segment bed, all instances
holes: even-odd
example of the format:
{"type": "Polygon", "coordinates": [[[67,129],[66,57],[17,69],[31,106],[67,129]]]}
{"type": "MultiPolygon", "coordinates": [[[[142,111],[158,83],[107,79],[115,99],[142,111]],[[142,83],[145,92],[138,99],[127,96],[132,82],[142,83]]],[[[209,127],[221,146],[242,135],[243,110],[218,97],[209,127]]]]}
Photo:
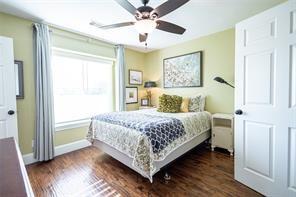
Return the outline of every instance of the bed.
{"type": "Polygon", "coordinates": [[[116,112],[98,115],[92,118],[87,138],[92,144],[119,161],[153,182],[153,175],[159,171],[163,167],[206,140],[210,137],[211,119],[211,114],[205,111],[201,112],[175,113],[165,113],[159,112],[155,109],[144,109],[144,110],[125,112],[116,112]]]}

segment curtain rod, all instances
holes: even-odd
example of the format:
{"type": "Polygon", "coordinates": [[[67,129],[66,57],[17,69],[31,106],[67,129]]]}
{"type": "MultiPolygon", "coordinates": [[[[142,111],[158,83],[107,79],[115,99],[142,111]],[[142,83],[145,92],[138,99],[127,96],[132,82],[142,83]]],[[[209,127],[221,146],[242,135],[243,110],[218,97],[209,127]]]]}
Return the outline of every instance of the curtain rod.
{"type": "Polygon", "coordinates": [[[116,58],[112,58],[98,55],[91,54],[78,51],[71,50],[57,47],[52,47],[53,51],[62,52],[64,52],[73,54],[82,56],[86,56],[92,58],[98,58],[108,61],[112,61],[112,62],[116,61],[116,58]]]}
{"type": "MultiPolygon", "coordinates": [[[[54,35],[58,36],[72,39],[80,41],[84,41],[85,42],[94,44],[104,46],[106,46],[110,48],[114,48],[116,46],[112,44],[104,43],[104,42],[92,37],[87,36],[79,34],[73,33],[76,34],[76,36],[75,35],[74,36],[70,35],[67,35],[67,33],[62,33],[55,31],[51,29],[50,32],[54,35]],[[82,38],[76,37],[77,36],[81,36],[85,38],[82,38]]],[[[72,33],[71,31],[70,33],[72,33]]]]}
{"type": "MultiPolygon", "coordinates": [[[[68,38],[74,39],[80,41],[84,41],[88,43],[96,44],[97,45],[106,46],[110,48],[114,48],[117,44],[107,42],[88,34],[83,33],[67,28],[66,28],[48,23],[43,22],[43,24],[45,24],[49,26],[49,32],[55,35],[63,37],[68,38]],[[58,30],[65,31],[67,32],[65,33],[60,33],[54,30],[54,28],[58,30]],[[67,35],[67,33],[71,33],[75,35],[73,36],[69,35],[67,35]],[[74,36],[79,36],[85,37],[83,38],[79,38],[74,36]]],[[[34,26],[34,23],[31,25],[34,26]]]]}

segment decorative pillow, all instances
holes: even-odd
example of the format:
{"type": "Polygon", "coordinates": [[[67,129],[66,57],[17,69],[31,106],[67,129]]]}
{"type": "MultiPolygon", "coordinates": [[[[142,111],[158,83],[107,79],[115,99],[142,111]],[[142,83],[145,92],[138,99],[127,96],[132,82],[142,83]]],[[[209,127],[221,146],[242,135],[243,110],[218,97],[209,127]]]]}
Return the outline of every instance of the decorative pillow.
{"type": "Polygon", "coordinates": [[[159,97],[159,106],[157,110],[159,112],[175,113],[180,112],[180,109],[182,101],[182,97],[174,95],[169,95],[163,94],[163,95],[159,97]]]}
{"type": "Polygon", "coordinates": [[[198,96],[197,96],[193,98],[190,99],[189,107],[189,111],[192,112],[198,112],[203,111],[202,106],[202,96],[200,95],[198,96]]]}
{"type": "Polygon", "coordinates": [[[180,111],[182,112],[186,112],[184,113],[189,112],[189,103],[190,99],[188,98],[184,98],[183,97],[181,106],[180,111]]]}
{"type": "Polygon", "coordinates": [[[201,95],[201,109],[200,107],[201,111],[203,111],[205,110],[206,99],[206,96],[201,95]]]}

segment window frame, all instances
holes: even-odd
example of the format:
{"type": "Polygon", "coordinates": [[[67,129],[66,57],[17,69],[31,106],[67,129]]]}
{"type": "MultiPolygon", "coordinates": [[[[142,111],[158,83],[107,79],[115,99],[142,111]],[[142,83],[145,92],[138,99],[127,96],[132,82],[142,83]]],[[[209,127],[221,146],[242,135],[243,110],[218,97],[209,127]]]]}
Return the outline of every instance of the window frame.
{"type": "MultiPolygon", "coordinates": [[[[60,55],[62,56],[76,58],[85,60],[96,61],[96,62],[112,64],[112,68],[113,72],[112,76],[114,85],[116,81],[114,77],[115,73],[114,74],[115,68],[115,63],[116,59],[114,58],[110,58],[91,54],[75,51],[70,50],[56,47],[51,47],[51,51],[52,57],[55,55],[60,55]]],[[[55,123],[55,131],[63,131],[65,130],[78,128],[87,127],[90,123],[91,122],[89,118],[85,118],[87,119],[84,119],[68,121],[60,123],[55,123]]],[[[114,98],[113,101],[113,107],[115,110],[116,104],[114,98]]],[[[116,96],[115,94],[115,90],[113,90],[114,97],[116,96]]]]}

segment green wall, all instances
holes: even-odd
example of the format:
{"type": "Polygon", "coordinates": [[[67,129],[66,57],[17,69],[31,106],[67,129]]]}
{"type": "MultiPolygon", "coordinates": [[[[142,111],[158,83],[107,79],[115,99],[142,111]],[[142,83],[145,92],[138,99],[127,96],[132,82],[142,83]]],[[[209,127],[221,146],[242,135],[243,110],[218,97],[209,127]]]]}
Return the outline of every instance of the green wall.
{"type": "Polygon", "coordinates": [[[233,28],[225,31],[216,33],[180,44],[148,53],[145,58],[145,74],[149,80],[157,81],[160,88],[155,88],[153,91],[152,103],[157,105],[158,101],[158,97],[161,93],[174,94],[185,96],[193,96],[201,93],[207,96],[206,103],[206,110],[207,110],[213,113],[218,112],[232,113],[234,108],[234,89],[218,83],[212,80],[216,76],[220,76],[229,82],[233,84],[234,80],[234,62],[235,32],[233,28]],[[203,54],[202,76],[203,80],[203,87],[193,88],[183,88],[165,89],[161,88],[163,81],[162,75],[163,71],[163,59],[202,50],[203,54]]]}
{"type": "MultiPolygon", "coordinates": [[[[24,64],[24,85],[25,99],[17,99],[17,105],[19,137],[19,143],[22,154],[27,154],[32,152],[32,141],[34,134],[35,108],[34,74],[33,53],[33,38],[32,21],[27,20],[0,12],[0,36],[10,37],[13,38],[14,44],[14,56],[16,60],[22,60],[24,64]]],[[[115,57],[114,49],[113,45],[72,33],[54,28],[50,28],[53,30],[52,38],[53,46],[66,49],[83,52],[105,57],[111,58],[115,57]]],[[[87,131],[87,127],[80,128],[70,129],[55,132],[55,144],[56,146],[73,142],[79,140],[84,139],[87,131]]],[[[144,66],[144,54],[132,50],[126,49],[126,59],[127,67],[139,70],[142,70],[144,66]]],[[[135,104],[127,107],[130,110],[137,109],[137,105],[135,104]]],[[[128,77],[126,72],[126,78],[128,77]]]]}
{"type": "MultiPolygon", "coordinates": [[[[145,55],[144,53],[140,53],[132,50],[126,49],[125,52],[126,70],[126,84],[127,86],[138,87],[138,104],[127,104],[127,110],[138,110],[140,99],[140,98],[144,96],[145,92],[143,86],[141,86],[129,85],[128,70],[131,69],[137,70],[144,71],[145,63],[145,55]]],[[[145,72],[143,72],[143,82],[145,79],[145,72]]]]}

